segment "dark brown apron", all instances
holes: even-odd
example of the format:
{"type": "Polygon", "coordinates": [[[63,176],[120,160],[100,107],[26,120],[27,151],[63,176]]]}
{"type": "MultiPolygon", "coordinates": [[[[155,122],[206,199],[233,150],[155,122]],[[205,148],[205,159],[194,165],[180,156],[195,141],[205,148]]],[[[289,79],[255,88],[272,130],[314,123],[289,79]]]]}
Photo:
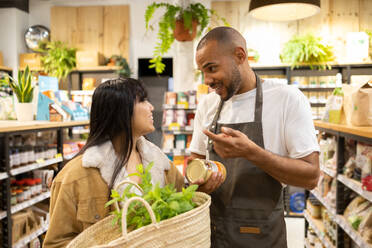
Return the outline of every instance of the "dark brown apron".
{"type": "MultiPolygon", "coordinates": [[[[286,236],[286,228],[284,220],[284,215],[282,189],[282,184],[246,159],[242,158],[223,159],[217,155],[213,148],[211,140],[208,140],[208,145],[209,159],[222,162],[225,166],[227,171],[227,177],[225,181],[216,191],[211,194],[212,198],[211,213],[211,243],[213,248],[238,248],[243,247],[266,248],[283,248],[287,247],[286,236]]],[[[223,124],[217,123],[224,102],[221,100],[216,114],[209,128],[213,133],[220,133],[222,127],[229,127],[242,132],[250,139],[264,149],[263,131],[262,128],[262,107],[263,103],[261,79],[256,75],[256,81],[257,87],[256,91],[255,112],[254,122],[231,124],[223,124]]]]}

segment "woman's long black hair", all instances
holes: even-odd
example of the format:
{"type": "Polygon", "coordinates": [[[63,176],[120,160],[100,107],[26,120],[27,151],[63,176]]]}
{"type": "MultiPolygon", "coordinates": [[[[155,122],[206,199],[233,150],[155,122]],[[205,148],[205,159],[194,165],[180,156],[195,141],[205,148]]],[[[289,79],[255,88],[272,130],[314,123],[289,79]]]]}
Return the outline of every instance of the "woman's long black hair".
{"type": "Polygon", "coordinates": [[[134,106],[136,102],[141,102],[147,99],[147,93],[142,83],[136,79],[128,78],[118,78],[116,79],[108,80],[98,86],[95,90],[92,98],[92,102],[90,118],[90,132],[86,144],[78,154],[82,154],[90,147],[100,145],[107,141],[113,141],[114,137],[121,136],[124,143],[120,149],[118,158],[114,166],[114,171],[109,186],[110,192],[117,177],[122,168],[128,161],[132,151],[133,145],[132,122],[133,112],[134,106]]]}

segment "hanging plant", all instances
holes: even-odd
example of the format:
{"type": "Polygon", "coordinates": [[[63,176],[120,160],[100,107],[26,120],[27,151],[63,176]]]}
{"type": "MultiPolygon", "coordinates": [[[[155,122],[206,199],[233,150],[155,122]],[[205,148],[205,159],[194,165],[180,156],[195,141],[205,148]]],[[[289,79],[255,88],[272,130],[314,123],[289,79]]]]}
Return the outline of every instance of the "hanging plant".
{"type": "Polygon", "coordinates": [[[158,41],[156,44],[153,54],[153,58],[151,59],[149,68],[154,68],[156,72],[160,74],[164,71],[165,65],[162,61],[162,57],[170,48],[173,43],[175,38],[180,41],[190,41],[194,39],[197,34],[199,37],[208,25],[211,17],[214,16],[219,20],[223,21],[224,25],[229,26],[225,19],[218,16],[214,10],[208,9],[200,3],[190,4],[184,8],[180,6],[167,3],[153,3],[147,7],[145,14],[146,30],[154,28],[149,23],[157,9],[161,8],[165,8],[165,12],[158,23],[159,28],[158,35],[158,41]]]}
{"type": "Polygon", "coordinates": [[[282,62],[289,63],[291,64],[292,69],[296,67],[297,68],[301,65],[309,65],[311,69],[317,68],[321,69],[332,68],[328,63],[334,61],[333,47],[323,43],[320,37],[317,37],[311,34],[308,34],[303,36],[295,36],[289,41],[285,44],[281,55],[280,56],[282,62]]]}
{"type": "Polygon", "coordinates": [[[127,78],[131,76],[132,72],[126,59],[120,55],[112,55],[106,62],[107,65],[118,66],[119,68],[116,72],[120,77],[124,77],[127,78]]]}

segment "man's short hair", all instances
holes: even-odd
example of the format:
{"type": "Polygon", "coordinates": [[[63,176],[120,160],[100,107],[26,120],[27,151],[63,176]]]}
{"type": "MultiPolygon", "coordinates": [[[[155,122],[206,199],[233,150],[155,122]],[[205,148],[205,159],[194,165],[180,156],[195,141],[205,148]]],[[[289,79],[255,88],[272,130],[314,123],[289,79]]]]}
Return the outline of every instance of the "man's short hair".
{"type": "Polygon", "coordinates": [[[243,36],[236,30],[234,28],[228,27],[222,26],[224,27],[219,27],[215,28],[210,31],[200,40],[198,44],[197,49],[198,50],[202,48],[210,41],[216,41],[220,44],[228,46],[231,46],[231,48],[235,48],[236,46],[240,46],[244,48],[245,52],[246,50],[246,42],[243,36]]]}

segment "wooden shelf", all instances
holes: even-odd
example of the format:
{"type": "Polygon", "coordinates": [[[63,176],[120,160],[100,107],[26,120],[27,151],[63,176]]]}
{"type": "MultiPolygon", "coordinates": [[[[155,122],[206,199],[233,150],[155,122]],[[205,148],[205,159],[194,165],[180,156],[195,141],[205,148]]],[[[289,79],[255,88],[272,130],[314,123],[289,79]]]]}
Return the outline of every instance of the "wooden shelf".
{"type": "Polygon", "coordinates": [[[105,71],[112,71],[117,70],[121,67],[117,66],[97,66],[93,67],[84,67],[76,68],[71,72],[79,72],[100,71],[104,72],[105,71]]]}
{"type": "Polygon", "coordinates": [[[14,70],[12,68],[4,66],[0,66],[0,71],[4,71],[11,72],[14,70]]]}
{"type": "Polygon", "coordinates": [[[80,126],[89,125],[89,121],[71,121],[61,122],[39,121],[30,121],[26,122],[14,121],[0,121],[0,133],[11,132],[23,131],[28,130],[33,130],[46,129],[62,127],[69,127],[80,126]]]}
{"type": "Polygon", "coordinates": [[[314,123],[315,127],[341,132],[349,134],[351,134],[368,138],[372,139],[372,127],[361,127],[353,126],[342,124],[338,124],[328,123],[323,121],[315,120],[314,123]]]}
{"type": "MultiPolygon", "coordinates": [[[[76,68],[71,71],[74,72],[87,72],[91,71],[93,72],[98,71],[102,72],[107,71],[109,71],[107,72],[117,70],[121,67],[115,66],[97,66],[93,67],[86,67],[76,68]]],[[[43,71],[45,70],[41,67],[31,67],[30,70],[33,71],[43,71]]],[[[19,67],[19,70],[23,71],[26,68],[22,67],[19,67]]],[[[1,70],[1,66],[0,68],[1,70]]]]}

